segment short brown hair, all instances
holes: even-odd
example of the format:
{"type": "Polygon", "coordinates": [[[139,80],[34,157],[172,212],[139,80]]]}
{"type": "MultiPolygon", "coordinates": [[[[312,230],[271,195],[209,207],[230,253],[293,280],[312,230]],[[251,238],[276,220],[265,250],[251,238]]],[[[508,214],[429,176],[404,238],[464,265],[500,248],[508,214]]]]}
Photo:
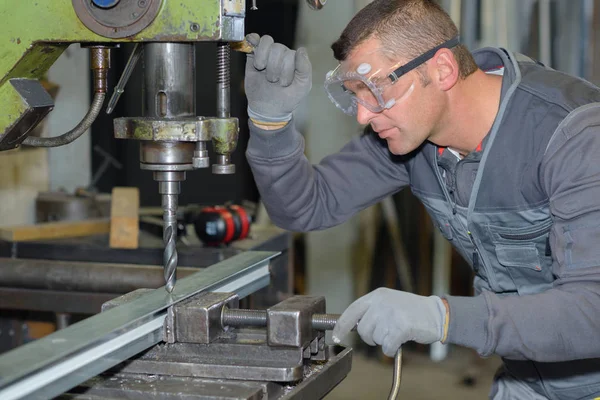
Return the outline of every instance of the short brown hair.
{"type": "MultiPolygon", "coordinates": [[[[447,13],[434,0],[374,0],[357,13],[345,28],[340,37],[331,47],[337,60],[342,61],[346,59],[354,48],[364,41],[372,37],[378,38],[386,50],[399,54],[408,59],[412,59],[442,43],[458,35],[458,29],[447,13]]],[[[460,44],[451,50],[459,66],[459,76],[464,78],[473,73],[478,68],[472,55],[464,45],[460,44]]]]}

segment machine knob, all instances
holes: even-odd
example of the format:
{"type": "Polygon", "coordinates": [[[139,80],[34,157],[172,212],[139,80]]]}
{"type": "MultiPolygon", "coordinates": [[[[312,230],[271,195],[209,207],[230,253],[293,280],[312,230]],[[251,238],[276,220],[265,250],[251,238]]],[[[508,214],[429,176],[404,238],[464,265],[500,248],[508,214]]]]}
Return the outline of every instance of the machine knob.
{"type": "Polygon", "coordinates": [[[111,8],[117,5],[120,1],[121,0],[92,0],[92,2],[95,6],[106,9],[111,8]]]}

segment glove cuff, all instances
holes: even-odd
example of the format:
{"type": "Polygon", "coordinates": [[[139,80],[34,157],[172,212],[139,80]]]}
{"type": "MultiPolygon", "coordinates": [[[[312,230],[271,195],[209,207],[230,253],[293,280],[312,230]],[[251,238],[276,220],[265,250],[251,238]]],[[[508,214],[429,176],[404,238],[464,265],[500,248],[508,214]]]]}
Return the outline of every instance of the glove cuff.
{"type": "Polygon", "coordinates": [[[263,122],[267,124],[272,123],[276,123],[287,122],[292,119],[292,113],[286,114],[282,116],[276,117],[262,115],[254,111],[248,106],[247,111],[249,117],[254,121],[259,123],[263,122]]]}
{"type": "Polygon", "coordinates": [[[439,296],[430,296],[435,300],[437,308],[439,313],[440,319],[440,324],[439,341],[444,343],[447,338],[449,322],[449,308],[446,304],[444,299],[443,301],[439,296]]]}

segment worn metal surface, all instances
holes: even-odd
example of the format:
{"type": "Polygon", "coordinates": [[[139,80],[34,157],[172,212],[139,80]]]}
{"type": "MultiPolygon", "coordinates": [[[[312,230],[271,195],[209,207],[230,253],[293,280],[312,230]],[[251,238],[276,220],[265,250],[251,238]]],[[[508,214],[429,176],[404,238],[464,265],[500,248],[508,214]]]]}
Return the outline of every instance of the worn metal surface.
{"type": "Polygon", "coordinates": [[[234,152],[237,147],[239,132],[238,122],[237,118],[223,118],[220,122],[212,123],[207,126],[211,136],[215,153],[219,154],[228,155],[233,152],[234,152]]]}
{"type": "Polygon", "coordinates": [[[202,344],[184,343],[162,344],[154,347],[143,355],[127,363],[122,372],[211,378],[220,379],[233,379],[282,382],[296,382],[302,378],[304,369],[303,356],[303,349],[291,347],[272,347],[267,345],[264,331],[258,330],[248,330],[232,334],[230,338],[221,338],[211,344],[202,344]]]}
{"type": "MultiPolygon", "coordinates": [[[[116,118],[114,121],[115,137],[121,139],[134,139],[148,141],[181,141],[186,142],[209,141],[214,137],[225,138],[220,140],[228,141],[237,138],[229,132],[239,132],[239,123],[237,118],[208,118],[204,117],[182,118],[178,118],[174,120],[170,120],[158,118],[149,118],[134,117],[132,118],[116,118]]],[[[231,149],[231,145],[229,144],[222,148],[223,150],[231,149]]]]}
{"type": "Polygon", "coordinates": [[[269,281],[268,262],[277,254],[262,252],[246,252],[183,279],[171,294],[159,289],[150,292],[124,305],[94,316],[55,333],[11,351],[0,357],[0,399],[51,398],[156,344],[162,339],[162,329],[167,308],[194,295],[204,291],[233,291],[243,297],[267,285],[269,281]]]}
{"type": "Polygon", "coordinates": [[[322,332],[315,331],[312,326],[312,318],[313,314],[324,314],[326,310],[325,298],[321,296],[294,296],[275,305],[267,310],[267,322],[268,344],[272,346],[287,346],[306,347],[317,337],[322,336],[322,332]]]}
{"type": "Polygon", "coordinates": [[[68,394],[61,395],[55,400],[113,400],[117,399],[140,400],[265,400],[264,393],[281,393],[281,389],[277,384],[263,382],[225,381],[181,377],[148,375],[142,374],[124,374],[126,375],[104,376],[97,377],[76,388],[68,394]]]}
{"type": "Polygon", "coordinates": [[[329,350],[332,356],[327,362],[309,364],[303,367],[301,380],[292,384],[224,379],[213,379],[145,374],[126,373],[118,370],[93,379],[57,399],[62,400],[78,399],[76,400],[153,399],[228,400],[312,400],[321,399],[342,381],[350,371],[352,362],[352,349],[332,346],[329,350]]]}
{"type": "Polygon", "coordinates": [[[232,293],[222,293],[212,292],[202,296],[198,296],[178,304],[170,309],[165,324],[172,326],[170,337],[165,338],[166,343],[192,343],[207,344],[211,342],[224,332],[221,321],[223,308],[228,307],[238,308],[239,301],[236,295],[232,293]]]}
{"type": "Polygon", "coordinates": [[[352,359],[352,349],[335,346],[329,346],[328,351],[331,355],[328,361],[323,363],[314,363],[305,368],[304,377],[302,381],[297,385],[284,387],[284,392],[279,400],[304,400],[321,399],[341,382],[347,375],[351,369],[352,359]]]}

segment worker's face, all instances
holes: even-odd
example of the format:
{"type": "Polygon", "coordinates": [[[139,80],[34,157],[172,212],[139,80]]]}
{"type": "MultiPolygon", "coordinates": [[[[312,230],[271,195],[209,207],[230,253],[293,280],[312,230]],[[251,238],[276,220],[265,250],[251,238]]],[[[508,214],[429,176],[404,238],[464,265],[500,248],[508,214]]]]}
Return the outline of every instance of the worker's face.
{"type": "MultiPolygon", "coordinates": [[[[383,94],[384,98],[392,98],[396,99],[392,107],[379,112],[374,112],[367,107],[359,103],[356,112],[357,121],[363,125],[370,124],[374,131],[378,133],[379,137],[386,140],[391,154],[404,155],[418,148],[433,132],[439,107],[436,103],[432,85],[423,86],[422,77],[416,70],[412,70],[398,79],[396,83],[386,88],[383,94]]],[[[381,43],[376,39],[370,39],[357,46],[346,60],[352,63],[352,59],[360,60],[368,56],[373,69],[386,69],[395,63],[376,49],[381,48],[381,43]]],[[[427,72],[427,63],[422,66],[427,72]]],[[[401,60],[406,62],[411,60],[401,60]]]]}

